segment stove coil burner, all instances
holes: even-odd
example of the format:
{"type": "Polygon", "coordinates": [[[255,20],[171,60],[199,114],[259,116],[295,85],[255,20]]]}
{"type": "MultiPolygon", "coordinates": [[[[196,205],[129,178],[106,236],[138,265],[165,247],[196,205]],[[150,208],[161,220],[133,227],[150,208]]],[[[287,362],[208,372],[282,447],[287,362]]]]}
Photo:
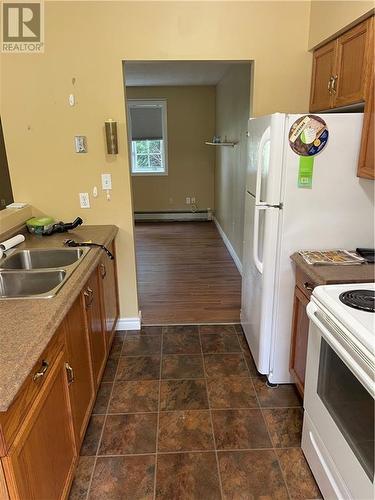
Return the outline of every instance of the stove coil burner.
{"type": "Polygon", "coordinates": [[[375,291],[369,290],[350,290],[340,294],[339,298],[341,302],[350,307],[361,310],[371,312],[375,312],[375,291]]]}

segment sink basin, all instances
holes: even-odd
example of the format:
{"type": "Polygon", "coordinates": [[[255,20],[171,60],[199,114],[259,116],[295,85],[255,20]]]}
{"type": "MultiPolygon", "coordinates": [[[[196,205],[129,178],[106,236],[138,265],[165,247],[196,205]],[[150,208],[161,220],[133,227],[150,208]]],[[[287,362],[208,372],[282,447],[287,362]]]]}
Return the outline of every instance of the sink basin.
{"type": "Polygon", "coordinates": [[[25,271],[12,271],[0,271],[0,299],[13,298],[50,298],[54,296],[64,283],[67,274],[66,270],[25,271]]]}
{"type": "Polygon", "coordinates": [[[57,268],[69,266],[80,260],[87,252],[90,248],[59,248],[55,249],[40,249],[20,250],[16,251],[1,261],[0,262],[0,269],[14,269],[29,270],[36,269],[57,268]]]}

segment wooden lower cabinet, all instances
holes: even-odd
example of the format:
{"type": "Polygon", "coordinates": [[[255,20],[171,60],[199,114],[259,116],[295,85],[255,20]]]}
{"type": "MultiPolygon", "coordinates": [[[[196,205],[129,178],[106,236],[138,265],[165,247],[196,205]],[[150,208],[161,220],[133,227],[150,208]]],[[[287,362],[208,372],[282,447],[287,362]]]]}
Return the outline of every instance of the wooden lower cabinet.
{"type": "Polygon", "coordinates": [[[90,277],[82,293],[85,305],[86,317],[86,323],[89,337],[91,353],[91,359],[94,385],[95,389],[98,387],[104,368],[106,361],[107,348],[103,325],[102,313],[101,296],[99,277],[99,271],[97,268],[90,277]]]}
{"type": "Polygon", "coordinates": [[[292,329],[292,335],[290,359],[290,371],[293,377],[299,392],[303,397],[304,390],[305,374],[307,351],[308,337],[309,323],[309,319],[306,311],[306,307],[310,299],[296,285],[295,290],[292,329]]]}
{"type": "Polygon", "coordinates": [[[91,412],[94,401],[95,395],[91,366],[89,337],[86,327],[84,315],[85,305],[82,294],[80,294],[69,311],[64,322],[66,343],[67,357],[66,365],[72,411],[72,416],[77,449],[80,448],[91,412]]]}
{"type": "Polygon", "coordinates": [[[2,458],[2,463],[5,473],[10,498],[20,500],[56,500],[65,498],[68,492],[75,467],[77,456],[72,422],[65,362],[65,352],[61,351],[56,360],[45,374],[46,380],[31,409],[7,456],[2,458]]]}
{"type": "MultiPolygon", "coordinates": [[[[110,260],[107,255],[103,254],[99,266],[99,274],[101,282],[101,287],[100,287],[102,296],[101,299],[102,306],[103,324],[105,334],[107,349],[109,350],[115,331],[116,324],[119,316],[118,291],[116,263],[116,259],[110,260]]],[[[109,249],[113,255],[115,254],[114,243],[109,248],[109,249]]]]}
{"type": "Polygon", "coordinates": [[[118,316],[118,295],[115,262],[104,257],[100,264],[92,273],[88,281],[35,365],[34,370],[27,378],[7,412],[0,413],[0,500],[65,500],[68,496],[82,442],[109,352],[110,340],[114,333],[118,316]]]}

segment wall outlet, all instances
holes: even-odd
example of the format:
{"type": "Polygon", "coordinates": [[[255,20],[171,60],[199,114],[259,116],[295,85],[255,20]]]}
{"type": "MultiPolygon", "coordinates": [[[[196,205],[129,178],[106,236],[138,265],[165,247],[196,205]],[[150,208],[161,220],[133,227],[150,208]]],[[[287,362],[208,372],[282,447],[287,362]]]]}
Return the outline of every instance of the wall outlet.
{"type": "Polygon", "coordinates": [[[191,197],[191,203],[194,204],[196,203],[196,198],[195,197],[191,197]]]}
{"type": "Polygon", "coordinates": [[[89,193],[85,192],[87,193],[79,193],[80,205],[80,207],[86,209],[90,208],[90,204],[89,193]]]}
{"type": "Polygon", "coordinates": [[[103,173],[101,176],[102,182],[102,189],[104,190],[108,190],[112,189],[112,183],[111,174],[107,173],[103,173]]]}
{"type": "Polygon", "coordinates": [[[186,204],[189,205],[191,204],[191,198],[190,197],[186,197],[186,204]]]}

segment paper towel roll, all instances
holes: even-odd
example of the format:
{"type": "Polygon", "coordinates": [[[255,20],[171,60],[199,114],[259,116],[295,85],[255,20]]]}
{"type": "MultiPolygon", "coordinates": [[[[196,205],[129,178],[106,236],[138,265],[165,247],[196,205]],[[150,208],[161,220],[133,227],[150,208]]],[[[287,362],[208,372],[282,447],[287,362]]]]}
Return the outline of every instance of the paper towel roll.
{"type": "Polygon", "coordinates": [[[21,243],[24,241],[25,241],[25,236],[21,234],[20,234],[11,238],[0,243],[0,249],[2,249],[4,251],[8,250],[21,243]]]}

